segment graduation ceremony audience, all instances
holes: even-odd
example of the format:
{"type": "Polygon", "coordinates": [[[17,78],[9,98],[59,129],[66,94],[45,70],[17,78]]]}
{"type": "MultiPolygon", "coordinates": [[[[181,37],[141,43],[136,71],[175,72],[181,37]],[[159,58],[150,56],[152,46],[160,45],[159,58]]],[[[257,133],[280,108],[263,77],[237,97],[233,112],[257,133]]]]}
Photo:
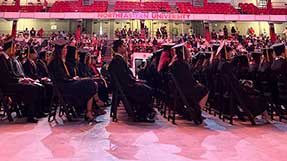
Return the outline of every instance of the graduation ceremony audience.
{"type": "MultiPolygon", "coordinates": [[[[123,93],[133,108],[126,111],[133,111],[135,121],[154,122],[155,118],[154,102],[163,102],[165,106],[169,107],[173,106],[173,110],[178,114],[189,120],[193,120],[196,125],[203,122],[202,110],[212,110],[224,115],[236,116],[241,121],[249,120],[254,125],[257,117],[261,116],[268,121],[270,113],[282,116],[286,114],[286,86],[287,80],[286,41],[278,36],[275,42],[265,35],[255,35],[251,26],[247,35],[240,35],[233,26],[230,33],[225,26],[221,32],[212,32],[210,41],[194,34],[182,34],[172,41],[165,33],[164,27],[160,29],[158,35],[153,39],[149,37],[148,28],[145,28],[144,36],[138,36],[142,33],[124,28],[121,31],[117,29],[114,33],[120,38],[112,42],[112,57],[111,62],[102,62],[101,58],[107,54],[107,37],[94,34],[82,34],[78,40],[70,33],[59,32],[51,34],[49,38],[40,42],[34,39],[35,33],[34,29],[30,31],[31,38],[27,41],[20,41],[7,36],[1,37],[0,72],[0,88],[2,93],[14,102],[23,105],[22,112],[29,122],[37,122],[38,118],[44,117],[51,112],[51,107],[54,103],[54,88],[58,89],[66,102],[74,107],[77,113],[84,114],[85,119],[90,122],[95,120],[96,116],[107,113],[97,105],[99,100],[107,106],[111,104],[109,95],[121,88],[123,93]],[[147,59],[146,63],[140,67],[139,80],[131,71],[131,55],[135,52],[144,52],[153,53],[152,57],[147,59]],[[172,93],[175,88],[180,93],[179,97],[172,93]],[[176,100],[172,106],[171,100],[176,100]]],[[[118,106],[119,100],[111,106],[118,106]]],[[[124,96],[119,96],[121,101],[124,96]]],[[[163,108],[159,108],[160,113],[163,108]]]]}

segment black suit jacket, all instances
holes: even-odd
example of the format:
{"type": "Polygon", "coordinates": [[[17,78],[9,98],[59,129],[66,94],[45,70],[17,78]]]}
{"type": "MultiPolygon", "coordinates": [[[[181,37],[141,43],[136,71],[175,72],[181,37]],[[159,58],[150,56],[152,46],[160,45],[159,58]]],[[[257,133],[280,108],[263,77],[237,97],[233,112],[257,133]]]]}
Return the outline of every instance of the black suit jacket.
{"type": "Polygon", "coordinates": [[[11,68],[13,64],[12,63],[12,59],[10,62],[8,59],[7,60],[3,54],[0,54],[0,77],[1,75],[0,80],[0,86],[1,88],[5,88],[8,84],[18,83],[18,82],[21,77],[17,77],[12,70],[12,68],[11,68]]]}
{"type": "Polygon", "coordinates": [[[109,66],[109,72],[110,70],[111,74],[115,74],[115,75],[119,80],[120,83],[124,88],[127,87],[134,85],[136,82],[136,80],[131,73],[130,68],[129,70],[128,65],[125,61],[122,56],[118,55],[115,55],[112,60],[109,66]]]}
{"type": "Polygon", "coordinates": [[[33,79],[40,79],[39,75],[38,74],[38,70],[35,62],[31,62],[33,61],[28,59],[27,60],[23,65],[24,71],[26,76],[27,76],[33,79]]]}

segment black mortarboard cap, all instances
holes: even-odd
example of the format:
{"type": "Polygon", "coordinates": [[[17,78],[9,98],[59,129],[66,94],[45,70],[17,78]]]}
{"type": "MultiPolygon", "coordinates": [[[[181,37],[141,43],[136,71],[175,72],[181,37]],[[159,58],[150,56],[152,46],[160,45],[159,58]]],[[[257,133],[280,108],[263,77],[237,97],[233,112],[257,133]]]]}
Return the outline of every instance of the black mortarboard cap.
{"type": "Polygon", "coordinates": [[[284,52],[285,54],[285,48],[284,43],[277,43],[279,44],[274,44],[272,47],[274,52],[276,56],[279,56],[283,54],[284,52]]]}
{"type": "Polygon", "coordinates": [[[48,46],[48,40],[44,40],[41,44],[41,47],[45,47],[48,46]]]}
{"type": "Polygon", "coordinates": [[[163,43],[161,46],[165,49],[163,50],[167,50],[171,48],[176,44],[174,43],[163,43]]]}
{"type": "Polygon", "coordinates": [[[267,60],[268,61],[272,60],[273,58],[272,53],[273,55],[273,49],[271,48],[266,48],[262,49],[262,51],[264,56],[267,60]]]}
{"type": "Polygon", "coordinates": [[[260,58],[262,53],[260,52],[252,52],[251,55],[252,59],[256,61],[254,62],[260,63],[260,58]]]}
{"type": "Polygon", "coordinates": [[[30,46],[29,51],[30,49],[30,53],[28,54],[32,54],[36,53],[36,52],[33,46],[30,46]]]}
{"type": "Polygon", "coordinates": [[[8,39],[10,40],[5,41],[3,45],[3,51],[7,51],[8,49],[12,47],[12,43],[13,43],[12,39],[8,39]]]}
{"type": "Polygon", "coordinates": [[[204,55],[206,59],[209,59],[211,56],[213,52],[205,52],[204,55]]]}
{"type": "Polygon", "coordinates": [[[260,58],[260,57],[262,53],[260,52],[253,52],[252,51],[251,56],[254,60],[256,58],[260,58]]]}
{"type": "Polygon", "coordinates": [[[219,48],[220,44],[213,44],[212,46],[212,50],[213,52],[217,52],[218,48],[219,48]]]}
{"type": "Polygon", "coordinates": [[[184,47],[185,43],[180,43],[182,44],[178,44],[172,47],[172,49],[175,49],[176,54],[178,58],[180,58],[184,59],[185,57],[184,58],[185,54],[185,50],[184,49],[185,45],[184,47]]]}
{"type": "Polygon", "coordinates": [[[85,60],[86,55],[89,54],[89,50],[85,49],[80,49],[79,51],[79,55],[80,61],[83,60],[81,61],[85,60]]]}
{"type": "Polygon", "coordinates": [[[62,53],[62,49],[64,48],[67,43],[67,41],[63,39],[58,39],[60,40],[53,41],[52,44],[54,45],[55,49],[55,54],[61,54],[62,53]]]}

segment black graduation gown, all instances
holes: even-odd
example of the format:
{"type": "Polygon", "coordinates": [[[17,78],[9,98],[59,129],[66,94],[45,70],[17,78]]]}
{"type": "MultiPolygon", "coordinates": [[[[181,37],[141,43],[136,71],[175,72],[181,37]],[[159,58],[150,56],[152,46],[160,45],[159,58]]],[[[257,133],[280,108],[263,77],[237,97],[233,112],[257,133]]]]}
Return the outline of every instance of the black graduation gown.
{"type": "Polygon", "coordinates": [[[260,93],[253,89],[249,88],[245,88],[240,82],[234,73],[235,68],[234,64],[233,64],[229,62],[223,61],[219,64],[220,74],[223,78],[225,81],[227,87],[225,88],[230,88],[231,94],[233,95],[231,95],[236,101],[239,105],[244,111],[252,114],[252,116],[256,116],[262,114],[268,107],[268,105],[266,101],[263,96],[260,95],[260,93]]]}
{"type": "MultiPolygon", "coordinates": [[[[95,74],[88,65],[82,62],[80,62],[77,67],[78,71],[78,76],[82,78],[87,78],[87,77],[91,78],[95,78],[95,74]]],[[[108,91],[107,87],[106,87],[104,82],[103,80],[99,78],[100,79],[93,79],[97,82],[98,86],[99,91],[98,89],[98,91],[99,99],[104,102],[107,102],[109,100],[108,91]]]]}
{"type": "Polygon", "coordinates": [[[91,79],[73,80],[67,73],[65,69],[64,62],[60,59],[59,58],[51,61],[48,66],[49,71],[52,77],[62,92],[63,95],[68,99],[69,103],[78,107],[84,107],[89,99],[93,97],[96,93],[97,91],[97,87],[93,80],[91,79]]]}
{"type": "Polygon", "coordinates": [[[128,98],[129,99],[134,102],[144,104],[150,104],[152,100],[152,93],[151,88],[146,85],[142,83],[138,83],[131,73],[130,69],[129,69],[127,64],[123,58],[123,57],[119,55],[115,55],[112,60],[109,66],[109,70],[112,76],[113,73],[117,78],[118,78],[119,82],[128,98]]]}
{"type": "Polygon", "coordinates": [[[254,84],[254,88],[256,89],[260,88],[258,86],[259,82],[258,77],[258,71],[259,65],[254,62],[252,62],[249,64],[249,68],[248,75],[250,76],[248,76],[250,80],[252,80],[254,84]]]}
{"type": "Polygon", "coordinates": [[[199,83],[197,83],[195,79],[193,77],[192,73],[189,69],[189,68],[188,64],[182,61],[175,61],[170,67],[170,72],[173,73],[174,76],[183,92],[188,98],[188,99],[192,101],[193,103],[198,104],[201,99],[205,96],[206,96],[208,92],[207,88],[203,85],[199,83]]]}
{"type": "Polygon", "coordinates": [[[13,71],[13,64],[12,59],[8,59],[7,61],[6,57],[2,54],[0,54],[0,76],[1,74],[0,82],[0,86],[1,90],[5,93],[11,94],[20,98],[28,108],[27,112],[27,116],[30,118],[34,117],[38,114],[40,113],[40,101],[41,97],[42,87],[33,84],[29,84],[19,83],[19,78],[23,78],[16,75],[15,76],[15,71],[13,71]]]}
{"type": "Polygon", "coordinates": [[[36,63],[29,59],[27,59],[23,65],[24,72],[26,76],[35,80],[38,79],[40,79],[40,75],[39,77],[37,68],[36,63]]]}
{"type": "MultiPolygon", "coordinates": [[[[258,74],[258,82],[259,80],[258,86],[260,91],[266,94],[268,93],[270,94],[274,93],[274,85],[276,85],[276,83],[272,77],[271,64],[273,63],[269,62],[263,62],[259,65],[258,74]]],[[[271,95],[270,96],[271,98],[271,95]]],[[[274,97],[273,98],[274,100],[274,97]]]]}
{"type": "Polygon", "coordinates": [[[66,62],[67,69],[69,73],[70,76],[73,77],[78,76],[78,74],[77,63],[74,61],[66,61],[65,64],[66,62]]]}
{"type": "Polygon", "coordinates": [[[36,63],[37,69],[37,70],[39,77],[44,78],[45,77],[49,77],[49,73],[47,65],[43,60],[38,59],[36,63]]]}
{"type": "Polygon", "coordinates": [[[273,81],[275,85],[274,88],[274,96],[276,100],[275,100],[276,102],[279,101],[282,103],[284,102],[285,106],[287,103],[287,63],[286,59],[280,58],[274,60],[271,66],[271,70],[273,75],[273,81]]]}
{"type": "MultiPolygon", "coordinates": [[[[43,110],[47,112],[49,111],[52,101],[53,91],[53,86],[52,82],[48,81],[41,81],[41,78],[45,78],[41,75],[45,75],[46,74],[41,74],[40,76],[39,72],[38,67],[36,63],[29,59],[27,59],[25,63],[23,65],[24,71],[26,76],[35,80],[40,80],[41,84],[44,85],[45,88],[42,93],[42,101],[41,101],[44,106],[45,106],[43,110]]],[[[41,66],[42,69],[42,67],[44,68],[48,66],[41,66]]],[[[42,64],[40,65],[44,65],[46,64],[42,64]]]]}

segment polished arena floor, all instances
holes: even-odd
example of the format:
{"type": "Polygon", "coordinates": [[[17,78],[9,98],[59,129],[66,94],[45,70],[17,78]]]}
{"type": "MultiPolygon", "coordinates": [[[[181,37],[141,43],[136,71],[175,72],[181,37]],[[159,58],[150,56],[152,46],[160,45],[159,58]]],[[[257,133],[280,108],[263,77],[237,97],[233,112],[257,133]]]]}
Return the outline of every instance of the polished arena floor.
{"type": "Polygon", "coordinates": [[[141,123],[135,123],[129,120],[124,113],[120,110],[119,122],[110,122],[109,114],[96,118],[100,123],[88,124],[82,121],[72,122],[65,122],[62,126],[59,118],[60,125],[49,124],[45,118],[37,124],[26,124],[19,120],[15,123],[9,123],[5,121],[0,121],[0,161],[286,161],[287,157],[287,124],[278,122],[265,125],[252,126],[248,123],[244,124],[237,122],[232,126],[208,115],[204,125],[198,127],[187,121],[181,120],[177,121],[177,125],[172,124],[160,116],[157,116],[157,120],[155,124],[141,123]]]}

